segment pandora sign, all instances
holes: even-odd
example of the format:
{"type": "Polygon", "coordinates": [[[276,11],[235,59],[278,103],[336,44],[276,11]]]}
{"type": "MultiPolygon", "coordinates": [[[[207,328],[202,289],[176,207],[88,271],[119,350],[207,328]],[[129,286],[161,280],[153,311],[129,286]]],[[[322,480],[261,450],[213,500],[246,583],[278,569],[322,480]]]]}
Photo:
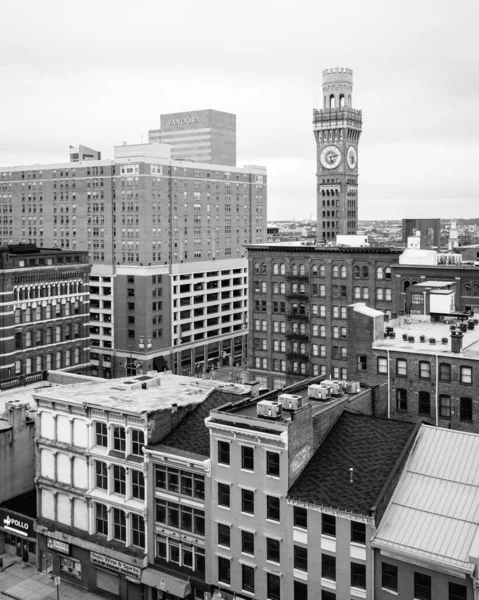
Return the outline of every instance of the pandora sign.
{"type": "Polygon", "coordinates": [[[171,126],[189,124],[200,123],[200,120],[198,116],[186,116],[188,117],[184,117],[172,119],[171,118],[168,122],[168,126],[171,126]]]}

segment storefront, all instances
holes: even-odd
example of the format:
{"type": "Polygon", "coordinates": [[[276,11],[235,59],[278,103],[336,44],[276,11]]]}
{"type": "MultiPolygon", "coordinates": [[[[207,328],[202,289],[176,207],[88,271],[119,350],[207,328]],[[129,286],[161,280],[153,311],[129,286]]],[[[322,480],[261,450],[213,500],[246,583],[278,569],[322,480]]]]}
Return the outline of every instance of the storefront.
{"type": "Polygon", "coordinates": [[[90,559],[91,563],[94,568],[91,574],[91,589],[107,597],[113,596],[125,598],[129,600],[142,600],[143,596],[141,584],[141,568],[137,566],[124,562],[96,552],[90,552],[90,559]]]}
{"type": "MultiPolygon", "coordinates": [[[[151,600],[181,600],[185,599],[192,600],[196,597],[192,594],[192,587],[189,579],[184,579],[150,567],[143,570],[141,581],[144,585],[151,589],[147,597],[151,600]]],[[[199,597],[203,600],[204,596],[203,593],[199,597]]]]}
{"type": "Polygon", "coordinates": [[[29,560],[36,563],[37,547],[37,534],[34,527],[35,520],[34,519],[8,509],[0,508],[0,555],[4,552],[11,554],[18,554],[19,549],[27,548],[29,553],[29,560]]]}

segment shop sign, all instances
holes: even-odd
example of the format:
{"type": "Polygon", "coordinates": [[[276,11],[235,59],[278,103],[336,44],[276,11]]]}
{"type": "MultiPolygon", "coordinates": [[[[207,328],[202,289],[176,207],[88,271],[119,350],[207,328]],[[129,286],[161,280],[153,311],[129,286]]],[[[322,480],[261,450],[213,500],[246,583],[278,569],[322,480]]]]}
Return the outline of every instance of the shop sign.
{"type": "Polygon", "coordinates": [[[27,518],[20,515],[13,514],[8,512],[3,509],[0,509],[0,526],[3,526],[4,529],[18,535],[25,537],[30,537],[33,528],[33,524],[32,520],[27,518]]]}
{"type": "Polygon", "coordinates": [[[140,580],[141,574],[141,568],[131,565],[110,557],[96,553],[97,552],[91,552],[91,562],[99,566],[105,567],[124,574],[132,576],[140,580]]]}
{"type": "Polygon", "coordinates": [[[198,116],[192,116],[188,115],[190,116],[180,118],[170,119],[168,122],[168,126],[171,126],[189,124],[200,123],[200,120],[198,116]]]}
{"type": "Polygon", "coordinates": [[[47,540],[47,547],[54,550],[61,552],[68,555],[70,554],[70,544],[48,537],[47,540]]]}

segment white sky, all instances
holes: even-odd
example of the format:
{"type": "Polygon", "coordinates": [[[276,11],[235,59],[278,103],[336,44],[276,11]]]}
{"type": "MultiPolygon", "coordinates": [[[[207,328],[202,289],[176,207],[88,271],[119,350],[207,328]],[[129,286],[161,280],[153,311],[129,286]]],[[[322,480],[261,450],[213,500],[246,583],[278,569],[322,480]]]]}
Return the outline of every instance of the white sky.
{"type": "Polygon", "coordinates": [[[0,66],[0,166],[68,161],[68,145],[82,143],[102,151],[104,158],[112,157],[114,144],[140,142],[150,128],[158,128],[160,113],[212,108],[237,114],[238,164],[263,164],[269,173],[268,220],[315,217],[315,147],[311,121],[315,98],[321,98],[322,70],[338,66],[354,69],[353,107],[363,109],[363,132],[359,149],[359,219],[417,217],[479,217],[479,2],[475,0],[355,0],[325,1],[245,0],[235,3],[216,0],[139,0],[127,2],[123,0],[3,0],[1,9],[0,66]]]}

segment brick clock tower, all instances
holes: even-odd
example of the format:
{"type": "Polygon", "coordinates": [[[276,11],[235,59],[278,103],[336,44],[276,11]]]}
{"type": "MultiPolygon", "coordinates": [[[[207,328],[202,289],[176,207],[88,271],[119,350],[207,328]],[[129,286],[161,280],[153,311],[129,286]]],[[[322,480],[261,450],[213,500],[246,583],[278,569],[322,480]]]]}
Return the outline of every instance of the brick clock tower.
{"type": "Polygon", "coordinates": [[[335,240],[338,234],[355,234],[358,226],[358,146],[362,128],[362,112],[352,108],[353,70],[344,68],[336,68],[323,71],[323,109],[313,110],[313,128],[317,146],[317,237],[319,242],[326,242],[335,240]]]}

